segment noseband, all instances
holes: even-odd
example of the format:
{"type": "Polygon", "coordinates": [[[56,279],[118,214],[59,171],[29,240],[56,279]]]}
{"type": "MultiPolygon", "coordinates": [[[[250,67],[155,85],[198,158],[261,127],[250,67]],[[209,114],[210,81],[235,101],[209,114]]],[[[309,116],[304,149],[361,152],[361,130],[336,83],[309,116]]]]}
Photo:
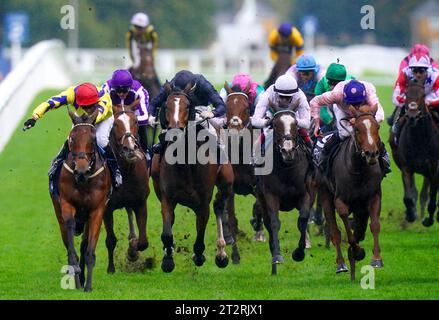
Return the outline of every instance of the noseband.
{"type": "MultiPolygon", "coordinates": [[[[275,119],[285,114],[285,115],[289,115],[293,117],[296,122],[296,114],[294,111],[287,109],[286,110],[282,110],[275,112],[271,121],[270,125],[272,125],[272,123],[274,120],[275,119]]],[[[290,134],[286,134],[282,136],[280,142],[283,143],[286,141],[295,141],[295,147],[293,148],[293,152],[299,148],[299,144],[297,140],[298,139],[298,135],[296,135],[296,139],[293,139],[293,137],[291,133],[290,134]]],[[[277,146],[280,150],[281,148],[280,144],[277,144],[277,146]]]]}
{"type": "MultiPolygon", "coordinates": [[[[124,140],[131,138],[134,140],[134,143],[138,148],[140,144],[138,140],[131,132],[127,131],[116,141],[121,145],[126,141],[124,140]]],[[[137,123],[137,116],[136,116],[134,111],[128,111],[124,109],[123,110],[114,114],[114,117],[117,118],[120,116],[124,114],[133,114],[136,121],[137,123]]]]}
{"type": "MultiPolygon", "coordinates": [[[[249,102],[249,97],[246,93],[242,92],[233,92],[227,95],[227,100],[225,101],[228,101],[229,97],[236,96],[243,96],[245,99],[247,103],[247,109],[251,108],[250,107],[249,102]]],[[[250,116],[249,118],[244,125],[243,121],[239,117],[235,116],[228,122],[228,126],[232,126],[231,120],[232,121],[234,117],[236,117],[240,120],[243,125],[243,129],[244,129],[248,128],[251,122],[250,121],[250,116]]]]}
{"type": "MultiPolygon", "coordinates": [[[[362,159],[366,157],[366,153],[358,144],[357,140],[356,140],[354,132],[351,132],[350,135],[353,141],[355,150],[355,153],[361,155],[362,159]]],[[[375,116],[371,113],[363,113],[354,118],[357,120],[365,116],[370,116],[374,117],[375,116]]],[[[342,118],[340,121],[340,125],[348,132],[350,131],[344,126],[342,121],[347,121],[348,123],[350,119],[348,118],[342,118]]]]}

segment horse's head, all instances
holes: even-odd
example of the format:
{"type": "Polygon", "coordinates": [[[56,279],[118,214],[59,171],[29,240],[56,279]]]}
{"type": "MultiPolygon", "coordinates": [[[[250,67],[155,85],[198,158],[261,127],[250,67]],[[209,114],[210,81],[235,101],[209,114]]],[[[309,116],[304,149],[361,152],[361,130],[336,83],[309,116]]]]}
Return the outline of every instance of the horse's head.
{"type": "Polygon", "coordinates": [[[408,117],[411,121],[416,120],[424,113],[426,112],[425,97],[425,92],[424,87],[419,81],[413,80],[415,81],[409,81],[406,92],[406,104],[405,102],[406,113],[408,117]]]}
{"type": "Polygon", "coordinates": [[[251,83],[249,82],[244,90],[237,86],[230,88],[226,81],[224,87],[228,93],[226,102],[227,110],[226,116],[227,118],[227,126],[231,129],[235,129],[239,131],[243,129],[250,123],[250,116],[249,95],[251,83]]]}
{"type": "Polygon", "coordinates": [[[127,162],[134,162],[143,158],[138,139],[138,129],[137,116],[134,114],[137,107],[137,100],[132,104],[127,106],[119,105],[113,106],[114,121],[111,133],[111,140],[115,152],[127,162]]]}
{"type": "Polygon", "coordinates": [[[98,115],[98,110],[97,108],[91,116],[85,115],[78,117],[72,111],[68,110],[69,115],[73,123],[73,127],[69,135],[68,143],[72,159],[72,168],[75,179],[78,184],[85,184],[92,173],[93,167],[96,161],[96,154],[97,146],[95,122],[98,115]]]}
{"type": "Polygon", "coordinates": [[[166,118],[168,129],[184,129],[187,125],[189,120],[190,110],[190,100],[189,96],[194,91],[194,87],[192,83],[188,83],[185,89],[181,90],[172,86],[169,82],[166,82],[164,86],[165,89],[168,94],[168,97],[166,101],[166,118]]]}
{"type": "Polygon", "coordinates": [[[276,105],[271,101],[269,101],[270,108],[274,110],[274,115],[271,122],[273,129],[274,141],[274,145],[281,153],[284,162],[289,163],[294,161],[295,151],[298,147],[297,139],[298,129],[298,124],[296,118],[295,112],[288,109],[283,108],[276,105]]]}
{"type": "Polygon", "coordinates": [[[152,44],[150,43],[146,43],[148,44],[143,44],[139,46],[140,52],[140,64],[138,70],[136,70],[137,72],[138,73],[148,78],[151,78],[156,76],[155,72],[153,55],[152,50],[152,44]]]}
{"type": "Polygon", "coordinates": [[[350,110],[353,115],[355,119],[355,124],[353,125],[355,142],[357,150],[366,161],[368,165],[373,165],[377,163],[379,155],[379,144],[381,143],[379,133],[379,125],[374,115],[378,106],[363,106],[358,110],[351,106],[350,110]]]}

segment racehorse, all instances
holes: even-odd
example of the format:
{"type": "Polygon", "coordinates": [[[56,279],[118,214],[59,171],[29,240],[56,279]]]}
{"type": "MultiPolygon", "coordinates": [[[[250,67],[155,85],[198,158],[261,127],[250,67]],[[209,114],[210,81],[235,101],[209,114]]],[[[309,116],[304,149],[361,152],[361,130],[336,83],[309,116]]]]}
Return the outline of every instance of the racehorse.
{"type": "Polygon", "coordinates": [[[51,194],[52,201],[58,221],[63,241],[68,253],[68,264],[70,268],[69,273],[74,272],[76,288],[81,288],[85,281],[85,264],[87,264],[87,280],[84,290],[89,293],[92,289],[92,273],[95,263],[95,250],[104,214],[111,188],[111,181],[110,172],[105,163],[103,156],[98,152],[95,123],[98,113],[98,109],[89,117],[85,116],[79,117],[69,110],[69,115],[73,123],[73,127],[68,137],[69,152],[66,160],[61,168],[58,185],[59,195],[51,194]],[[80,260],[78,266],[78,259],[74,245],[75,224],[85,224],[80,251],[80,260]]]}
{"type": "Polygon", "coordinates": [[[218,165],[213,155],[209,154],[209,160],[205,165],[197,160],[194,165],[188,162],[189,153],[197,154],[200,149],[201,141],[194,142],[196,150],[189,149],[189,131],[194,124],[193,119],[195,115],[195,107],[190,104],[190,97],[194,91],[193,84],[189,83],[183,91],[178,90],[166,82],[164,87],[168,95],[165,107],[165,114],[168,132],[178,132],[179,136],[176,142],[166,141],[164,155],[155,154],[152,167],[152,175],[156,194],[161,203],[163,223],[163,230],[161,236],[165,252],[162,262],[161,267],[164,272],[172,272],[175,266],[173,257],[174,243],[172,228],[174,221],[174,209],[178,203],[192,209],[196,215],[196,222],[197,236],[193,247],[194,253],[193,260],[196,266],[202,266],[206,260],[203,253],[205,249],[204,239],[206,227],[210,214],[210,203],[215,185],[217,186],[218,190],[214,204],[217,226],[217,251],[215,260],[217,267],[224,268],[228,263],[228,258],[225,249],[226,244],[223,236],[222,219],[224,212],[226,200],[232,192],[233,176],[233,169],[229,163],[218,165]],[[173,163],[168,159],[173,155],[172,147],[181,143],[184,149],[184,163],[179,162],[173,163]]]}
{"type": "Polygon", "coordinates": [[[142,85],[149,93],[149,103],[159,92],[161,86],[156,72],[154,64],[154,60],[151,48],[146,44],[144,45],[140,45],[140,63],[138,67],[131,70],[134,79],[138,80],[142,85]]]}
{"type": "Polygon", "coordinates": [[[273,84],[274,84],[278,77],[286,73],[287,70],[291,67],[292,51],[290,46],[284,45],[279,45],[278,47],[277,45],[278,58],[272,69],[269,77],[264,84],[264,88],[265,90],[273,84]]]}
{"type": "Polygon", "coordinates": [[[135,262],[138,258],[138,251],[144,251],[148,246],[146,227],[147,221],[147,207],[146,202],[150,191],[148,183],[149,179],[149,174],[145,155],[143,152],[138,139],[138,130],[137,117],[135,113],[137,102],[127,106],[121,105],[113,106],[114,122],[110,135],[110,144],[116,156],[119,167],[121,171],[123,182],[121,186],[113,191],[108,204],[104,219],[107,235],[106,244],[108,251],[109,258],[107,272],[114,273],[115,271],[113,256],[116,245],[117,239],[114,232],[113,223],[113,214],[114,210],[122,208],[127,208],[130,233],[129,238],[128,259],[135,262]],[[136,220],[139,231],[139,239],[137,238],[132,220],[132,211],[135,212],[136,220]]]}
{"type": "Polygon", "coordinates": [[[307,153],[305,144],[301,139],[298,133],[298,125],[294,111],[276,106],[270,100],[270,107],[275,111],[271,123],[273,130],[273,171],[268,175],[260,176],[257,183],[256,193],[262,207],[264,224],[269,234],[269,245],[272,256],[272,275],[277,274],[277,264],[283,263],[284,259],[281,254],[278,235],[280,227],[279,211],[290,211],[294,209],[300,210],[297,225],[300,232],[300,239],[297,247],[292,254],[293,261],[301,261],[305,258],[306,234],[310,210],[315,196],[312,164],[307,153]]]}
{"type": "Polygon", "coordinates": [[[422,208],[427,198],[429,198],[428,210],[429,216],[424,218],[423,225],[427,227],[431,226],[434,222],[434,214],[437,208],[436,202],[438,187],[438,182],[439,140],[438,142],[439,129],[432,113],[425,103],[425,93],[423,85],[414,81],[410,81],[407,88],[405,108],[405,114],[400,117],[400,133],[396,144],[395,134],[391,131],[389,138],[389,142],[395,162],[401,171],[404,188],[404,203],[406,207],[406,219],[409,223],[415,221],[417,217],[416,205],[418,196],[414,178],[415,173],[423,175],[425,180],[421,200],[422,208]],[[425,195],[429,192],[429,197],[425,195]]]}
{"type": "MultiPolygon", "coordinates": [[[[235,210],[235,194],[247,196],[251,194],[255,197],[256,176],[255,178],[253,165],[251,165],[251,154],[245,154],[244,149],[251,151],[253,145],[252,132],[252,128],[250,118],[249,93],[251,84],[249,82],[247,86],[243,91],[238,85],[231,88],[226,81],[224,87],[226,89],[227,95],[226,104],[227,108],[226,119],[226,124],[228,131],[228,141],[239,141],[239,145],[237,163],[232,161],[234,176],[233,192],[227,200],[226,213],[227,211],[227,219],[224,219],[230,231],[232,248],[232,259],[233,263],[238,264],[240,260],[239,250],[237,246],[238,226],[235,210]],[[245,148],[244,143],[248,143],[251,148],[245,148]],[[248,135],[247,141],[243,138],[244,133],[248,135]]],[[[252,224],[256,232],[254,239],[257,241],[264,241],[265,238],[263,234],[262,215],[259,202],[255,202],[253,209],[253,215],[252,224]]],[[[228,155],[229,159],[233,158],[232,152],[237,152],[232,148],[228,148],[228,155]]]]}
{"type": "MultiPolygon", "coordinates": [[[[364,239],[369,216],[371,220],[370,228],[374,238],[373,257],[371,263],[372,267],[382,267],[383,263],[380,255],[379,240],[380,224],[379,220],[381,205],[381,189],[382,173],[379,163],[379,146],[381,142],[379,134],[379,125],[374,116],[377,107],[364,106],[358,111],[351,106],[350,111],[355,120],[351,136],[340,143],[332,158],[332,162],[329,166],[329,173],[321,174],[319,181],[319,191],[326,220],[329,224],[331,239],[337,251],[336,261],[337,265],[337,273],[348,272],[340,247],[341,235],[337,225],[335,214],[336,209],[344,224],[350,246],[348,252],[351,270],[351,281],[355,280],[355,262],[364,259],[365,255],[364,249],[358,243],[364,239]],[[353,224],[348,217],[350,213],[353,213],[353,224]]],[[[350,119],[340,119],[342,124],[350,119]]]]}

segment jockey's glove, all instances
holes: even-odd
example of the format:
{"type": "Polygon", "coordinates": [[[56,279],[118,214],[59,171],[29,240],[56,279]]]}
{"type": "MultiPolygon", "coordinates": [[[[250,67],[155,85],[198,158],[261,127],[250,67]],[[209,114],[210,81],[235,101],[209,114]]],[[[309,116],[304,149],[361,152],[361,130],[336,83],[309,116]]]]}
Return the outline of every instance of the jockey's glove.
{"type": "Polygon", "coordinates": [[[36,120],[32,118],[28,119],[24,124],[24,127],[28,129],[29,129],[35,126],[36,122],[36,120]]]}
{"type": "Polygon", "coordinates": [[[214,118],[214,116],[213,112],[209,111],[202,111],[200,115],[203,119],[209,119],[214,118]]]}
{"type": "Polygon", "coordinates": [[[156,119],[156,117],[151,115],[150,115],[148,119],[148,123],[149,125],[153,125],[157,124],[156,119]]]}

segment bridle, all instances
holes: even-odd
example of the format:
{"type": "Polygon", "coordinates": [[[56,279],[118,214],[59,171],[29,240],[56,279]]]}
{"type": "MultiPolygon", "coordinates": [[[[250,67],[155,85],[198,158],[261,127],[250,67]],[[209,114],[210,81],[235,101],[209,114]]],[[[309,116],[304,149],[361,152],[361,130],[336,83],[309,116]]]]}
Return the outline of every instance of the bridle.
{"type": "MultiPolygon", "coordinates": [[[[79,159],[84,159],[88,160],[88,165],[89,163],[88,170],[92,171],[91,170],[96,162],[96,141],[93,141],[93,151],[91,152],[81,152],[75,153],[71,151],[73,168],[70,167],[66,162],[65,160],[63,163],[63,167],[69,172],[74,175],[75,175],[76,160],[79,159]]],[[[99,169],[89,176],[89,179],[95,177],[100,174],[104,170],[105,166],[103,164],[99,169]]],[[[87,123],[81,123],[73,126],[72,131],[77,127],[83,126],[87,126],[91,127],[95,129],[95,126],[91,124],[87,123]]],[[[70,141],[71,143],[71,139],[69,136],[69,150],[71,150],[70,141]]]]}
{"type": "MultiPolygon", "coordinates": [[[[248,94],[247,94],[243,92],[233,92],[229,94],[228,93],[226,101],[228,101],[230,97],[235,96],[243,96],[245,99],[247,103],[247,109],[250,109],[249,98],[248,94]]],[[[227,125],[230,127],[231,126],[233,126],[232,122],[234,118],[238,118],[240,122],[241,125],[243,125],[243,129],[247,129],[250,125],[251,124],[250,120],[250,116],[246,123],[244,123],[239,117],[235,116],[231,118],[227,125]]]]}
{"type": "MultiPolygon", "coordinates": [[[[293,137],[291,133],[290,134],[286,134],[280,137],[279,141],[278,139],[279,143],[277,141],[277,146],[281,151],[281,145],[286,141],[294,141],[295,143],[295,147],[293,148],[293,152],[297,150],[299,147],[298,139],[298,135],[296,133],[295,140],[293,137]]],[[[269,125],[272,126],[273,121],[277,118],[285,114],[285,115],[289,115],[293,117],[296,121],[296,112],[288,109],[284,110],[280,110],[275,112],[271,121],[269,125]]]]}
{"type": "MultiPolygon", "coordinates": [[[[130,138],[133,139],[135,145],[139,148],[140,144],[137,137],[132,134],[131,132],[127,131],[117,140],[116,141],[119,145],[123,146],[125,140],[130,138]]],[[[123,110],[114,114],[114,118],[118,118],[120,116],[124,114],[130,114],[134,115],[134,119],[136,120],[136,125],[137,123],[137,116],[136,116],[134,111],[129,110],[125,110],[125,108],[123,105],[123,110]]]]}

